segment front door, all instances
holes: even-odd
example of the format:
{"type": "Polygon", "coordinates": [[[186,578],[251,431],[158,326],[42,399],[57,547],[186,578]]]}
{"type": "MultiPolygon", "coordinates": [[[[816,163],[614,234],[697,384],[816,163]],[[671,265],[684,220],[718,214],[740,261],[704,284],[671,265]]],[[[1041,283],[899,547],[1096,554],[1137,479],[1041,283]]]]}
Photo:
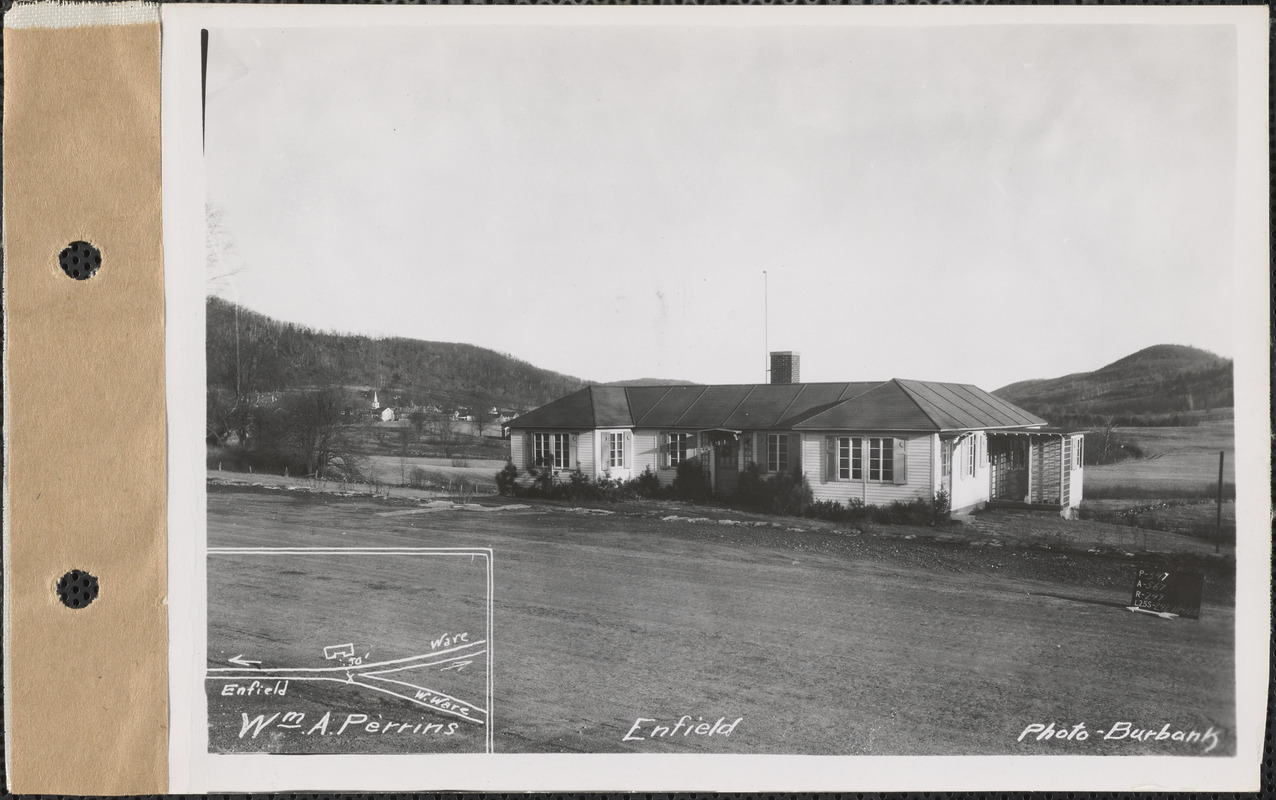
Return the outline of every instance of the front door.
{"type": "Polygon", "coordinates": [[[734,493],[737,485],[738,471],[738,443],[730,438],[726,440],[717,442],[714,446],[715,469],[714,492],[719,495],[728,495],[734,493]]]}

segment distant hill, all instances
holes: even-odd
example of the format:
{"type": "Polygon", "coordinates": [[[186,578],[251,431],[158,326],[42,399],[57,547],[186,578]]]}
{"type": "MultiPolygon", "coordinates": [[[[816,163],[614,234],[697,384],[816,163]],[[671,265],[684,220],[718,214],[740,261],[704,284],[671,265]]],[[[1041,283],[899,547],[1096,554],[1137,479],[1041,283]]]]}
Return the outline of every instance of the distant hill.
{"type": "Polygon", "coordinates": [[[1091,372],[1077,373],[1056,378],[1021,381],[996,390],[995,394],[1056,424],[1097,424],[1110,416],[1122,425],[1165,425],[1192,424],[1203,411],[1231,407],[1233,403],[1233,361],[1201,349],[1178,345],[1154,345],[1091,372]]]}
{"type": "Polygon", "coordinates": [[[604,386],[621,387],[652,386],[683,386],[698,385],[692,381],[651,378],[639,378],[639,379],[616,381],[600,384],[604,386]]]}
{"type": "Polygon", "coordinates": [[[443,407],[531,409],[585,386],[585,380],[536,367],[513,357],[473,345],[402,338],[381,338],[322,331],[274,319],[212,296],[207,301],[207,379],[210,396],[216,391],[240,396],[335,384],[369,392],[375,389],[382,404],[438,404],[443,407]]]}

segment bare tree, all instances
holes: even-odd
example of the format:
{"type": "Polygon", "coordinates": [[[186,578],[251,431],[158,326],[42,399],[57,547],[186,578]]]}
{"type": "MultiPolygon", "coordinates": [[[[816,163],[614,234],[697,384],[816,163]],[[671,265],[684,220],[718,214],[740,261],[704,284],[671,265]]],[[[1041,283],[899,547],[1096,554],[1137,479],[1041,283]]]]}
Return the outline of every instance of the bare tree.
{"type": "Polygon", "coordinates": [[[481,441],[483,439],[485,423],[491,416],[482,404],[476,406],[473,413],[474,419],[474,429],[475,437],[481,441]]]}
{"type": "Polygon", "coordinates": [[[285,443],[299,461],[305,464],[307,474],[320,478],[338,477],[347,481],[359,477],[363,460],[354,447],[354,441],[343,421],[343,411],[349,399],[343,389],[331,387],[289,395],[283,405],[281,421],[285,443]]]}
{"type": "Polygon", "coordinates": [[[430,420],[430,416],[424,409],[415,409],[409,413],[408,419],[415,430],[418,441],[424,433],[426,427],[430,420]]]}
{"type": "Polygon", "coordinates": [[[400,453],[406,455],[411,447],[417,440],[418,437],[414,435],[413,427],[401,426],[397,429],[399,439],[400,453]]]}
{"type": "Polygon", "coordinates": [[[456,434],[459,421],[444,412],[430,414],[427,428],[435,438],[440,447],[444,450],[444,454],[450,457],[454,451],[456,434]]]}

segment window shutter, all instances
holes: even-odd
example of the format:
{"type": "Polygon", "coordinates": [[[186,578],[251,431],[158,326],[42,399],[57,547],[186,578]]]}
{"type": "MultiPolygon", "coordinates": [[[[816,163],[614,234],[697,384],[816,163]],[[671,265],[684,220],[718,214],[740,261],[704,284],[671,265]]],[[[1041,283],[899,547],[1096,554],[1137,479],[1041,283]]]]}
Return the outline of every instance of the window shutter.
{"type": "Polygon", "coordinates": [[[759,464],[760,472],[765,473],[769,470],[771,450],[771,438],[769,434],[765,433],[759,433],[759,464]]]}
{"type": "Polygon", "coordinates": [[[533,448],[534,434],[530,431],[523,433],[524,455],[524,469],[530,469],[534,467],[534,452],[533,448]]]}
{"type": "Polygon", "coordinates": [[[603,431],[600,435],[600,456],[596,473],[601,474],[610,467],[610,434],[603,431]]]}
{"type": "Polygon", "coordinates": [[[670,435],[666,432],[660,432],[658,442],[658,466],[662,469],[667,469],[670,465],[670,435]]]}
{"type": "Polygon", "coordinates": [[[825,440],[825,465],[823,477],[821,482],[831,482],[837,480],[838,476],[838,464],[837,441],[833,435],[826,435],[825,440]]]}
{"type": "Polygon", "coordinates": [[[624,442],[623,463],[625,468],[631,468],[634,462],[633,453],[633,436],[631,431],[624,432],[624,442]]]}
{"type": "Polygon", "coordinates": [[[801,460],[800,455],[801,439],[800,435],[790,433],[786,433],[787,447],[788,471],[794,474],[801,474],[801,460]]]}
{"type": "Polygon", "coordinates": [[[580,465],[579,452],[579,434],[571,434],[570,439],[570,454],[571,466],[576,469],[579,469],[580,465]]]}
{"type": "Polygon", "coordinates": [[[907,483],[907,440],[897,437],[894,441],[893,470],[893,483],[897,485],[907,483]]]}

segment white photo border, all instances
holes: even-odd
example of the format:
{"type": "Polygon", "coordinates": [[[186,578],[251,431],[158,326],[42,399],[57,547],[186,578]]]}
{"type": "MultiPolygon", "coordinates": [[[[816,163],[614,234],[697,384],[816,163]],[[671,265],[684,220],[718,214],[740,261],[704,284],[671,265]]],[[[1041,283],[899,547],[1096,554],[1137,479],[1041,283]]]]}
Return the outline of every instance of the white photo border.
{"type": "Polygon", "coordinates": [[[163,195],[167,330],[167,394],[169,414],[169,542],[170,786],[171,793],[302,791],[410,791],[441,790],[499,791],[1007,791],[1257,791],[1261,772],[1269,673],[1270,591],[1270,443],[1268,187],[1268,11],[1266,6],[982,7],[855,6],[749,7],[305,6],[167,4],[163,6],[163,195]],[[204,189],[200,130],[200,30],[207,28],[534,25],[632,25],[707,26],[1096,24],[1231,25],[1237,29],[1239,63],[1235,306],[1234,311],[1237,528],[1262,534],[1238,543],[1236,606],[1236,754],[1228,757],[1117,756],[938,756],[934,757],[608,754],[586,755],[257,756],[229,760],[208,753],[203,685],[206,644],[206,501],[202,421],[204,417],[204,189]]]}

